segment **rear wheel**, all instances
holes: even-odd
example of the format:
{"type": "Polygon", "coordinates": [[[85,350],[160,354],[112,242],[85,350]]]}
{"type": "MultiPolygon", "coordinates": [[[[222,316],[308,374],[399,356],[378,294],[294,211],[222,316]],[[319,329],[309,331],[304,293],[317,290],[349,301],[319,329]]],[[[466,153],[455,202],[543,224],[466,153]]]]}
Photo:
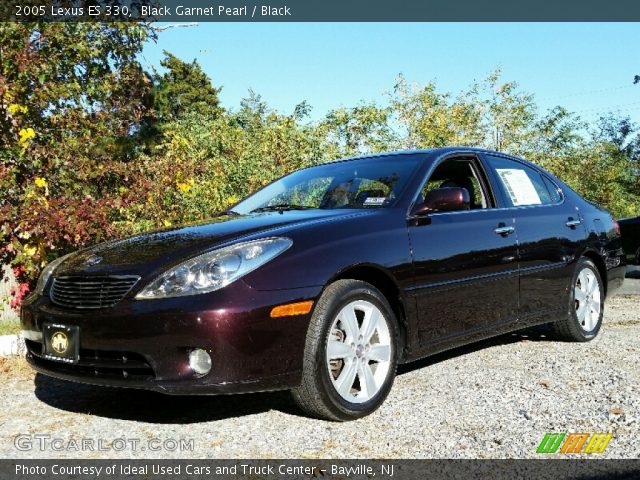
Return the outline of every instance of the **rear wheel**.
{"type": "Polygon", "coordinates": [[[566,340],[583,342],[590,341],[598,335],[602,323],[604,308],[604,290],[602,280],[597,268],[592,261],[586,258],[581,258],[577,264],[572,283],[572,291],[570,297],[569,309],[567,318],[554,324],[553,329],[557,335],[566,340]]]}
{"type": "Polygon", "coordinates": [[[385,297],[373,286],[365,282],[353,280],[339,280],[327,287],[317,304],[311,320],[306,340],[302,384],[292,391],[294,399],[303,410],[312,415],[323,419],[343,421],[362,417],[376,410],[383,402],[391,389],[396,369],[397,324],[395,316],[385,297]]]}

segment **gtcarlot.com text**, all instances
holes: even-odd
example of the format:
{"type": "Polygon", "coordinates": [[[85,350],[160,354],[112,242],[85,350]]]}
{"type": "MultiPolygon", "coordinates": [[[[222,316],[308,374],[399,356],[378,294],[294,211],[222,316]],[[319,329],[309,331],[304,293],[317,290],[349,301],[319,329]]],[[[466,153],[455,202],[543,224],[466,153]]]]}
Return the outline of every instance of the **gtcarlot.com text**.
{"type": "Polygon", "coordinates": [[[192,452],[195,448],[195,439],[175,438],[162,439],[156,438],[147,439],[124,437],[110,438],[58,437],[47,434],[21,434],[14,437],[14,446],[18,451],[85,452],[92,451],[115,452],[128,451],[132,452],[143,451],[151,451],[192,452]]]}

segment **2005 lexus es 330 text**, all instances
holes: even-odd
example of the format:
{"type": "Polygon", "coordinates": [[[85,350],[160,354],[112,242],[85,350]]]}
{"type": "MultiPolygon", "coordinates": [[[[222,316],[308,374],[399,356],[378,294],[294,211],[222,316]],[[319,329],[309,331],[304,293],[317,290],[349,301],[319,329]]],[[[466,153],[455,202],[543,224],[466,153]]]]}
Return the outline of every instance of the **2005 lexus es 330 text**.
{"type": "Polygon", "coordinates": [[[324,164],[297,171],[272,183],[209,222],[145,234],[88,248],[53,261],[43,272],[34,293],[23,303],[21,318],[31,366],[46,375],[91,384],[141,388],[176,394],[211,394],[290,389],[298,404],[311,415],[335,421],[362,417],[380,406],[391,389],[397,365],[469,342],[542,323],[552,323],[557,336],[574,341],[591,341],[601,329],[605,297],[623,283],[625,261],[618,225],[608,212],[583,199],[557,178],[529,162],[496,152],[462,148],[390,153],[324,164]]]}

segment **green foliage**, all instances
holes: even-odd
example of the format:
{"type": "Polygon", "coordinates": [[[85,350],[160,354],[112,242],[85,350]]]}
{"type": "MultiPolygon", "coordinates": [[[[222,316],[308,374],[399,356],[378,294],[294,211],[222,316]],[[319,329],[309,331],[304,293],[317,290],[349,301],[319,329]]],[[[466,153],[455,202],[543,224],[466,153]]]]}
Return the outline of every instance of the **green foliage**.
{"type": "Polygon", "coordinates": [[[214,119],[222,112],[218,96],[220,89],[214,88],[209,78],[202,70],[200,66],[195,60],[190,63],[184,62],[170,53],[165,51],[165,56],[160,65],[166,69],[165,74],[155,74],[154,99],[154,109],[159,123],[163,124],[180,119],[184,114],[196,113],[207,119],[214,119]]]}
{"type": "Polygon", "coordinates": [[[374,104],[365,104],[349,109],[341,108],[329,112],[317,128],[318,134],[322,137],[326,156],[332,159],[353,156],[359,154],[384,151],[394,147],[397,142],[395,134],[390,124],[391,109],[378,107],[374,104]]]}
{"type": "Polygon", "coordinates": [[[503,150],[520,151],[531,134],[531,126],[535,116],[535,108],[531,95],[520,92],[515,82],[500,83],[500,71],[495,71],[483,82],[474,84],[467,90],[454,97],[450,93],[438,91],[437,86],[433,81],[423,86],[410,84],[400,75],[391,98],[391,109],[402,129],[404,138],[401,142],[405,148],[431,148],[454,145],[482,147],[503,150]]]}
{"type": "Polygon", "coordinates": [[[433,148],[451,145],[472,146],[482,145],[486,134],[486,127],[482,121],[483,115],[482,106],[474,102],[463,94],[453,99],[451,94],[438,92],[436,84],[432,82],[423,86],[417,85],[411,85],[400,75],[391,98],[391,108],[401,128],[401,138],[400,142],[403,148],[411,149],[420,148],[433,148]]]}
{"type": "Polygon", "coordinates": [[[138,184],[131,189],[131,196],[138,197],[145,191],[144,201],[135,203],[132,198],[131,205],[126,211],[126,224],[135,231],[145,230],[153,226],[168,226],[189,221],[200,221],[228,208],[243,197],[292,170],[312,164],[321,156],[320,142],[315,134],[296,120],[300,107],[291,115],[283,115],[269,110],[258,96],[253,95],[243,101],[243,105],[239,112],[220,115],[214,119],[192,112],[165,126],[163,140],[150,155],[141,156],[138,184]]]}

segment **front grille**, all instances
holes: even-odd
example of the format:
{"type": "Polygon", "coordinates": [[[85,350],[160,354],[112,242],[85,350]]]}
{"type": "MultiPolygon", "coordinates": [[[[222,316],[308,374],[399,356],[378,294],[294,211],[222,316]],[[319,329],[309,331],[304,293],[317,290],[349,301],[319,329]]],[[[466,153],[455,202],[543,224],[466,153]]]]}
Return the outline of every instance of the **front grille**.
{"type": "Polygon", "coordinates": [[[149,380],[155,377],[154,371],[148,361],[141,355],[130,352],[96,350],[80,349],[78,362],[74,364],[61,363],[45,358],[42,351],[42,343],[26,340],[27,353],[35,363],[45,368],[63,373],[75,374],[88,377],[133,380],[149,380]]]}
{"type": "Polygon", "coordinates": [[[121,300],[141,278],[137,276],[106,276],[104,277],[60,277],[54,278],[51,290],[51,300],[58,305],[70,308],[83,309],[99,309],[113,306],[121,300]]]}

